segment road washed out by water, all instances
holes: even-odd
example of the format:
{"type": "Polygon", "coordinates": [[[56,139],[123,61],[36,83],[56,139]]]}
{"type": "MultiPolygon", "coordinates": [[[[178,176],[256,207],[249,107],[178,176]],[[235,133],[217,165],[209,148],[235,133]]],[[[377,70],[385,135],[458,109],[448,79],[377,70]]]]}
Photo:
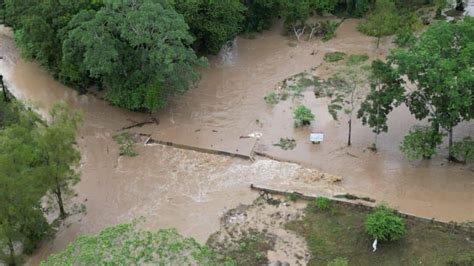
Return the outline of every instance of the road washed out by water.
{"type": "MultiPolygon", "coordinates": [[[[36,64],[22,61],[7,29],[2,29],[0,39],[0,70],[13,94],[37,108],[44,115],[54,102],[63,100],[84,112],[84,123],[78,134],[78,144],[82,154],[81,169],[81,182],[74,188],[79,195],[74,201],[87,206],[87,213],[71,217],[56,235],[55,239],[45,243],[29,262],[35,264],[51,253],[60,250],[79,235],[93,234],[112,224],[128,222],[140,216],[146,217],[146,226],[152,228],[174,227],[184,234],[205,242],[209,235],[219,229],[219,218],[225,211],[242,203],[250,203],[257,195],[248,188],[251,183],[282,189],[298,189],[328,195],[344,191],[369,197],[386,202],[402,211],[449,221],[474,220],[474,174],[472,166],[452,165],[443,159],[445,151],[435,160],[409,163],[398,150],[399,142],[415,122],[406,110],[399,108],[391,114],[388,133],[379,137],[379,152],[375,154],[366,149],[373,142],[373,134],[358,121],[353,124],[353,147],[345,147],[347,127],[345,120],[334,122],[327,111],[327,100],[315,98],[312,92],[303,92],[304,97],[279,103],[272,108],[262,99],[284,79],[317,66],[314,74],[324,77],[328,70],[322,59],[326,52],[343,51],[348,54],[367,53],[372,59],[386,56],[391,40],[382,40],[381,46],[377,49],[373,38],[364,36],[356,31],[357,19],[343,21],[336,38],[324,43],[317,40],[290,45],[290,38],[281,35],[281,24],[253,39],[237,38],[232,47],[210,60],[210,67],[201,71],[202,79],[197,87],[171,101],[168,107],[153,115],[160,122],[133,129],[134,132],[165,137],[171,142],[205,131],[218,133],[219,139],[214,134],[202,135],[201,147],[217,142],[236,143],[236,138],[257,132],[262,134],[255,148],[255,152],[264,153],[281,161],[256,157],[254,161],[154,144],[137,144],[138,157],[119,157],[118,146],[111,137],[124,127],[150,120],[149,116],[116,108],[91,95],[77,95],[75,91],[60,84],[36,64]],[[301,102],[311,108],[317,119],[309,128],[297,129],[293,127],[292,108],[301,102]],[[282,137],[295,138],[297,145],[294,150],[284,151],[272,145],[282,137]],[[325,132],[325,141],[317,146],[310,143],[309,133],[325,132]],[[335,183],[331,175],[342,177],[342,181],[335,183]],[[321,171],[326,173],[322,179],[321,171]]],[[[474,127],[471,123],[457,126],[456,138],[474,134],[474,127]]]]}

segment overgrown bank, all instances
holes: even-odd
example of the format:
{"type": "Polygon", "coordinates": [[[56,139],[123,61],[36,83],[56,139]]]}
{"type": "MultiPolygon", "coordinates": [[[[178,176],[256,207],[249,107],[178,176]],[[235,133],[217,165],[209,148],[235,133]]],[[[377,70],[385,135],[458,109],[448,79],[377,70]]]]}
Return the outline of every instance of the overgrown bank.
{"type": "Polygon", "coordinates": [[[66,200],[75,194],[72,188],[80,179],[76,171],[80,158],[80,154],[75,145],[75,134],[80,118],[79,114],[70,110],[64,103],[57,104],[51,109],[49,121],[43,121],[31,110],[15,99],[5,98],[2,93],[0,97],[0,261],[8,265],[17,265],[22,263],[22,254],[29,254],[33,253],[41,241],[54,234],[54,228],[74,210],[66,208],[66,200]],[[57,213],[59,217],[51,224],[45,217],[52,213],[57,213]]]}
{"type": "Polygon", "coordinates": [[[61,253],[50,257],[46,265],[63,262],[88,262],[92,263],[103,262],[165,262],[200,263],[234,265],[267,265],[272,262],[276,265],[298,264],[321,265],[472,265],[474,258],[472,236],[467,233],[455,233],[427,222],[397,219],[403,226],[403,232],[389,241],[379,241],[376,252],[373,251],[373,238],[367,234],[369,216],[373,215],[372,226],[377,226],[387,222],[388,217],[392,216],[390,208],[382,215],[384,219],[376,218],[371,211],[333,202],[325,198],[318,198],[314,201],[307,202],[299,201],[297,197],[276,198],[264,193],[250,205],[242,205],[226,213],[221,220],[221,229],[210,237],[207,246],[201,246],[191,239],[184,239],[172,230],[161,230],[157,233],[133,230],[132,235],[127,231],[134,227],[123,225],[107,229],[95,237],[83,237],[73,243],[61,253]],[[121,239],[118,233],[125,228],[127,232],[121,239]],[[101,243],[110,243],[105,246],[96,247],[101,243]],[[114,252],[117,256],[108,256],[114,252]]]}
{"type": "Polygon", "coordinates": [[[391,242],[379,242],[377,250],[373,252],[373,239],[366,234],[364,222],[369,211],[345,205],[330,203],[327,208],[318,207],[317,202],[310,202],[306,208],[304,219],[290,222],[286,227],[305,238],[312,255],[308,265],[324,265],[338,259],[347,261],[349,265],[472,265],[474,261],[474,244],[471,235],[456,234],[431,224],[410,220],[405,220],[406,234],[399,240],[391,242]]]}
{"type": "MultiPolygon", "coordinates": [[[[341,16],[363,16],[374,8],[376,1],[370,0],[345,1],[260,0],[246,1],[242,0],[208,1],[203,0],[183,1],[146,0],[134,1],[104,1],[100,0],[60,1],[40,0],[32,6],[30,0],[2,0],[0,16],[3,22],[14,29],[16,43],[25,58],[36,61],[54,75],[58,80],[83,92],[93,86],[105,90],[105,98],[114,105],[133,110],[152,111],[165,106],[169,97],[183,93],[196,84],[200,77],[196,67],[206,66],[206,59],[201,55],[216,54],[223,45],[243,32],[248,34],[268,29],[276,18],[284,17],[286,28],[298,36],[307,33],[309,38],[319,33],[325,41],[334,36],[338,23],[327,20],[315,23],[308,20],[311,16],[329,13],[335,13],[341,16]]],[[[421,3],[397,0],[392,5],[407,9],[421,3]]],[[[385,30],[373,34],[378,37],[392,33],[385,30]]],[[[398,24],[401,20],[390,24],[390,30],[398,24]]],[[[431,4],[432,0],[421,2],[431,4]]]]}

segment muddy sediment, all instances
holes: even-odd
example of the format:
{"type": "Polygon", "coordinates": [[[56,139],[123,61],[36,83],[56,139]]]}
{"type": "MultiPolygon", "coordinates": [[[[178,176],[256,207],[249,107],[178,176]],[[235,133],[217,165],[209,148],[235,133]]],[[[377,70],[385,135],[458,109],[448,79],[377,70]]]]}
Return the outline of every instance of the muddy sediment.
{"type": "MultiPolygon", "coordinates": [[[[327,98],[316,99],[311,91],[303,92],[304,97],[285,101],[273,107],[266,105],[263,99],[280,81],[321,64],[325,52],[342,51],[348,54],[367,53],[371,59],[385,56],[392,45],[389,38],[382,40],[380,48],[376,50],[374,39],[360,34],[356,31],[357,20],[348,19],[340,26],[334,39],[325,43],[318,41],[300,42],[294,47],[289,45],[289,39],[281,35],[282,26],[278,25],[253,40],[238,38],[223,61],[221,57],[210,58],[210,68],[201,70],[202,79],[198,87],[172,100],[168,107],[153,115],[160,123],[150,123],[129,129],[134,133],[152,135],[161,132],[180,132],[184,127],[206,131],[232,132],[237,136],[245,136],[254,132],[262,133],[255,150],[280,160],[299,163],[287,163],[258,158],[256,162],[235,158],[179,149],[162,145],[137,145],[138,157],[118,157],[118,146],[112,139],[113,134],[136,121],[151,121],[148,115],[130,112],[113,106],[91,95],[79,95],[73,90],[55,81],[36,64],[21,60],[8,31],[2,27],[0,37],[0,70],[13,94],[28,102],[44,115],[54,102],[62,100],[84,112],[84,123],[78,134],[78,142],[82,155],[81,168],[82,180],[75,188],[79,195],[74,201],[87,205],[87,214],[70,218],[53,240],[45,244],[31,260],[31,265],[62,248],[79,235],[94,234],[113,224],[128,222],[139,216],[145,216],[149,228],[176,227],[180,232],[204,242],[210,234],[219,228],[219,218],[225,211],[242,203],[250,203],[257,195],[248,188],[251,183],[273,184],[283,188],[302,188],[326,194],[344,191],[386,202],[402,211],[440,219],[461,221],[474,219],[474,183],[472,165],[462,166],[451,164],[444,160],[445,149],[437,159],[412,163],[406,161],[398,149],[398,145],[414,121],[405,108],[394,110],[389,119],[389,133],[379,136],[379,152],[375,154],[366,149],[373,141],[371,130],[354,121],[353,147],[346,148],[346,123],[334,121],[327,112],[327,98]],[[292,109],[299,102],[309,106],[316,116],[316,122],[308,127],[297,129],[293,128],[292,109]],[[283,137],[295,138],[297,146],[294,150],[285,151],[271,145],[283,137]],[[321,144],[313,146],[309,140],[309,132],[324,131],[326,140],[321,144]],[[321,178],[322,171],[342,178],[342,182],[335,183],[321,178]]],[[[455,132],[457,138],[474,134],[474,124],[467,123],[456,127],[455,132]]],[[[314,73],[322,78],[330,74],[332,67],[324,64],[314,73]]],[[[215,141],[209,133],[209,143],[215,141]]]]}
{"type": "Polygon", "coordinates": [[[258,235],[263,234],[265,239],[259,240],[271,244],[265,255],[268,259],[267,264],[275,265],[271,263],[279,263],[283,265],[306,265],[309,260],[309,252],[307,249],[305,239],[286,229],[285,226],[288,222],[301,219],[304,214],[305,203],[289,202],[284,199],[274,198],[269,194],[262,194],[251,205],[241,205],[225,213],[221,219],[221,223],[219,231],[211,235],[208,241],[208,245],[218,250],[226,251],[231,250],[237,250],[235,257],[240,258],[239,253],[248,253],[239,246],[242,242],[242,240],[247,234],[258,235]]]}

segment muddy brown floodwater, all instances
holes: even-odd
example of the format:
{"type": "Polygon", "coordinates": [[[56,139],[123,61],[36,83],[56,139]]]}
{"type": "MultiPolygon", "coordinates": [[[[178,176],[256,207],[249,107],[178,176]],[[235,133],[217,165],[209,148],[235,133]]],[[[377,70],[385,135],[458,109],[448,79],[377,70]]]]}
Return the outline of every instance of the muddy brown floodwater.
{"type": "MultiPolygon", "coordinates": [[[[357,20],[348,19],[337,30],[337,37],[328,42],[313,41],[290,45],[287,37],[281,35],[281,23],[252,40],[237,38],[232,49],[210,60],[210,67],[202,70],[202,79],[198,86],[187,93],[172,100],[168,107],[153,115],[161,120],[159,125],[148,125],[134,130],[140,133],[179,131],[202,129],[233,132],[240,136],[259,131],[263,134],[257,145],[256,150],[290,163],[258,158],[255,162],[224,156],[202,153],[159,145],[137,145],[138,157],[118,157],[118,146],[112,139],[112,135],[125,126],[148,120],[147,116],[113,107],[91,95],[77,95],[73,90],[58,83],[36,64],[21,60],[11,38],[11,33],[3,27],[0,32],[0,69],[13,93],[33,105],[43,115],[55,101],[62,100],[84,111],[84,123],[78,134],[78,141],[82,156],[81,166],[82,180],[75,188],[79,196],[73,201],[87,205],[87,214],[72,216],[56,235],[55,239],[43,244],[39,251],[30,258],[29,264],[36,264],[50,253],[60,250],[79,235],[93,234],[110,225],[129,221],[143,215],[149,228],[175,227],[182,233],[204,242],[210,234],[219,228],[219,218],[227,209],[236,207],[239,203],[249,203],[257,196],[248,187],[252,182],[287,189],[299,188],[325,194],[343,191],[369,196],[404,211],[443,220],[474,220],[474,174],[472,164],[465,166],[453,165],[444,160],[445,150],[435,160],[410,163],[404,159],[398,148],[400,142],[414,121],[405,109],[399,108],[390,115],[389,133],[379,136],[379,152],[375,154],[367,150],[373,139],[373,134],[358,121],[354,123],[352,148],[345,147],[347,123],[333,121],[327,111],[326,100],[314,98],[311,92],[304,92],[305,97],[280,103],[273,107],[267,106],[263,99],[281,80],[321,64],[324,53],[337,50],[349,53],[367,53],[372,59],[385,56],[391,46],[389,39],[382,41],[380,48],[376,49],[374,39],[360,34],[356,31],[357,20]],[[294,130],[291,109],[300,102],[308,105],[316,116],[316,122],[308,128],[294,130]],[[281,137],[296,138],[297,146],[293,151],[283,151],[272,145],[281,137]],[[312,168],[343,177],[339,186],[314,177],[318,173],[312,168]],[[308,139],[310,131],[322,131],[326,134],[323,144],[313,146],[308,139]]],[[[456,127],[456,138],[474,134],[473,122],[456,127]]],[[[316,75],[325,76],[328,67],[324,64],[316,70],[316,75]]]]}

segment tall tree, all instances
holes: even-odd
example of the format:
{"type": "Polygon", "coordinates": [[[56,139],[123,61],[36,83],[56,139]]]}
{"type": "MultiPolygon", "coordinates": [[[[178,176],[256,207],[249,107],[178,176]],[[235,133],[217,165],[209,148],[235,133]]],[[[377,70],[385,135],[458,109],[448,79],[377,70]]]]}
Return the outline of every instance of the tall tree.
{"type": "Polygon", "coordinates": [[[268,29],[272,24],[273,20],[277,18],[281,14],[283,0],[252,0],[250,1],[245,1],[247,6],[247,10],[245,14],[245,23],[246,25],[244,31],[249,32],[255,31],[259,32],[268,29]]]}
{"type": "Polygon", "coordinates": [[[377,48],[379,47],[380,39],[381,37],[390,35],[394,34],[399,27],[400,22],[400,18],[397,12],[395,4],[392,0],[377,0],[375,4],[374,10],[370,13],[366,19],[359,24],[358,29],[362,32],[370,36],[373,36],[377,38],[377,48]]]}
{"type": "Polygon", "coordinates": [[[327,109],[335,121],[339,119],[338,113],[341,111],[347,116],[348,130],[348,136],[347,145],[351,146],[352,126],[354,112],[360,98],[361,90],[367,81],[368,75],[367,71],[359,65],[352,66],[348,66],[341,69],[324,83],[324,85],[327,89],[327,94],[331,96],[331,101],[327,109]]]}
{"type": "Polygon", "coordinates": [[[316,13],[332,12],[337,4],[337,1],[327,0],[283,0],[282,5],[282,14],[286,17],[285,21],[285,25],[288,31],[291,29],[299,40],[301,35],[303,35],[305,31],[308,18],[316,13]]]}
{"type": "Polygon", "coordinates": [[[390,67],[390,65],[385,63],[380,60],[373,60],[371,67],[370,85],[371,89],[365,100],[361,104],[360,108],[357,114],[357,118],[362,119],[362,124],[370,126],[375,134],[375,137],[373,146],[374,152],[377,148],[377,138],[380,133],[389,131],[388,130],[387,122],[389,113],[403,102],[404,91],[402,85],[402,81],[395,70],[390,67]]]}
{"type": "Polygon", "coordinates": [[[40,208],[40,201],[46,190],[39,177],[37,169],[39,151],[35,141],[34,134],[29,126],[19,123],[8,127],[0,131],[0,248],[0,260],[9,265],[15,265],[19,264],[20,260],[17,255],[17,248],[20,243],[25,249],[27,242],[30,242],[28,248],[37,244],[46,233],[48,226],[40,208]],[[3,251],[7,251],[5,255],[3,251]]]}
{"type": "Polygon", "coordinates": [[[76,168],[80,160],[80,154],[75,145],[76,130],[81,116],[76,112],[72,112],[65,103],[60,103],[54,105],[50,112],[51,122],[46,126],[41,127],[39,130],[38,144],[40,150],[41,170],[41,178],[43,182],[54,196],[58,205],[60,213],[60,218],[64,219],[67,215],[64,205],[64,201],[65,195],[71,194],[73,185],[80,181],[80,177],[76,172],[76,168]]]}
{"type": "Polygon", "coordinates": [[[89,0],[66,1],[48,0],[44,0],[36,1],[34,5],[28,0],[6,0],[7,21],[11,23],[15,32],[15,40],[23,56],[30,60],[35,60],[58,77],[61,68],[60,64],[62,53],[62,45],[63,37],[62,30],[73,16],[80,10],[99,7],[89,0]]]}
{"type": "Polygon", "coordinates": [[[398,49],[393,51],[389,58],[392,65],[396,66],[400,76],[405,76],[414,86],[405,86],[406,92],[405,101],[412,114],[419,120],[428,119],[436,130],[440,127],[448,132],[449,140],[449,158],[452,159],[453,128],[462,121],[468,121],[474,117],[474,18],[466,17],[464,21],[455,23],[439,22],[432,26],[423,34],[415,45],[407,50],[398,49]]]}
{"type": "Polygon", "coordinates": [[[175,7],[178,13],[182,14],[190,28],[191,32],[195,38],[193,45],[196,51],[205,54],[207,53],[214,54],[218,53],[225,43],[234,39],[241,30],[243,30],[242,25],[244,22],[244,14],[246,7],[242,4],[240,0],[175,0],[175,7]]]}
{"type": "MultiPolygon", "coordinates": [[[[439,22],[431,26],[422,34],[417,42],[408,49],[399,49],[393,50],[388,58],[388,66],[392,69],[383,70],[391,75],[384,75],[385,78],[380,80],[382,86],[387,87],[382,93],[372,90],[367,99],[370,106],[370,98],[374,98],[388,106],[401,99],[417,120],[426,120],[431,124],[435,137],[440,135],[439,129],[447,130],[449,138],[449,158],[454,159],[452,147],[453,143],[453,128],[463,121],[470,121],[474,116],[474,75],[473,71],[474,61],[474,18],[467,17],[462,21],[454,23],[444,22],[439,22]],[[400,82],[402,86],[402,92],[398,91],[400,82]],[[402,82],[405,78],[408,82],[402,82]]],[[[425,138],[425,140],[432,140],[431,149],[437,147],[440,143],[437,138],[425,138]]],[[[362,116],[373,115],[374,111],[366,108],[361,111],[362,116]]],[[[387,114],[382,113],[385,119],[387,114]]]]}
{"type": "Polygon", "coordinates": [[[188,28],[182,16],[177,13],[167,1],[143,0],[137,0],[130,4],[126,1],[107,1],[104,6],[98,11],[89,10],[80,12],[69,23],[67,29],[68,33],[63,45],[63,64],[71,66],[81,75],[85,75],[101,81],[106,90],[106,99],[119,106],[134,110],[144,110],[152,111],[165,105],[167,98],[172,95],[184,92],[200,78],[194,67],[204,64],[204,59],[199,59],[191,48],[193,38],[188,32],[188,28]]]}

